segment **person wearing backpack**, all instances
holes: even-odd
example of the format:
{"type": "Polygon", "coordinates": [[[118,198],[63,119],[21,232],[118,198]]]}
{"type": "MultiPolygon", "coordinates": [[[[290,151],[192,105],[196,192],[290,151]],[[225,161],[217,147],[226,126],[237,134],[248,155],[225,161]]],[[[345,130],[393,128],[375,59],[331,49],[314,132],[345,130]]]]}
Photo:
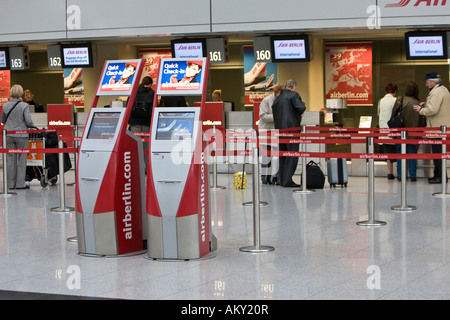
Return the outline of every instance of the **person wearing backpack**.
{"type": "MultiPolygon", "coordinates": [[[[138,88],[131,112],[129,122],[129,130],[133,132],[141,132],[150,133],[150,127],[153,104],[154,96],[155,92],[151,87],[153,83],[151,76],[145,76],[142,81],[138,88]]],[[[145,171],[147,172],[148,155],[144,155],[145,171]]],[[[149,142],[144,142],[144,154],[148,151],[149,142]]]]}

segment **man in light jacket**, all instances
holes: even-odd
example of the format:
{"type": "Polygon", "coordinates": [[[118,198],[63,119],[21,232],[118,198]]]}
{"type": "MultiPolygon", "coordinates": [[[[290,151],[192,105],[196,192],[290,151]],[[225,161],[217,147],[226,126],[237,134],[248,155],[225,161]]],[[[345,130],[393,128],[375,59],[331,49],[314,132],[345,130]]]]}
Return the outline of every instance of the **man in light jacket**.
{"type": "MultiPolygon", "coordinates": [[[[425,77],[426,85],[430,91],[424,103],[414,106],[414,109],[419,112],[420,115],[426,116],[427,120],[427,127],[439,127],[444,125],[448,128],[450,128],[450,95],[449,91],[442,83],[440,76],[435,72],[429,72],[425,77]]],[[[441,183],[442,171],[442,163],[441,159],[433,159],[434,165],[434,176],[428,179],[430,183],[441,183]]],[[[442,153],[442,145],[432,145],[432,153],[442,153]]]]}

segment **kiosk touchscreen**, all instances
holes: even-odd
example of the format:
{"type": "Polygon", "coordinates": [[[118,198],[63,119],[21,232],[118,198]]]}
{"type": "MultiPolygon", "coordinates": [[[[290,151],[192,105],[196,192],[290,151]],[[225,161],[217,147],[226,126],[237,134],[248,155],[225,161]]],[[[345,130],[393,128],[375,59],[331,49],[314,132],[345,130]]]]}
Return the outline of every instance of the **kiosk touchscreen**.
{"type": "Polygon", "coordinates": [[[145,216],[144,187],[142,174],[144,166],[142,141],[127,130],[122,134],[121,127],[126,125],[125,108],[93,108],[89,115],[80,148],[77,172],[76,210],[77,228],[77,241],[80,254],[108,256],[123,255],[144,251],[144,241],[143,220],[145,216]]]}
{"type": "Polygon", "coordinates": [[[156,259],[193,259],[205,257],[214,249],[214,241],[211,232],[210,223],[208,169],[205,159],[200,118],[200,108],[182,108],[178,107],[170,108],[160,107],[153,110],[152,126],[151,127],[149,165],[150,170],[147,180],[147,200],[148,242],[148,257],[156,259]]]}

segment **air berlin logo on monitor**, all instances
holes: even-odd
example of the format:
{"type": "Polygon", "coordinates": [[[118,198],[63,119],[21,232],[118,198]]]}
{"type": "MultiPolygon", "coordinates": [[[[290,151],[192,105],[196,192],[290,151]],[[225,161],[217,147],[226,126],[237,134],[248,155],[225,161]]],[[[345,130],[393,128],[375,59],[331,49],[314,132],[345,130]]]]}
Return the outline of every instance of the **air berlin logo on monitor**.
{"type": "Polygon", "coordinates": [[[440,4],[441,6],[445,6],[447,2],[447,0],[416,0],[415,3],[410,0],[401,0],[397,3],[391,3],[386,5],[385,7],[404,7],[410,4],[410,3],[414,3],[414,6],[418,6],[422,4],[424,4],[427,6],[437,6],[440,4]]]}

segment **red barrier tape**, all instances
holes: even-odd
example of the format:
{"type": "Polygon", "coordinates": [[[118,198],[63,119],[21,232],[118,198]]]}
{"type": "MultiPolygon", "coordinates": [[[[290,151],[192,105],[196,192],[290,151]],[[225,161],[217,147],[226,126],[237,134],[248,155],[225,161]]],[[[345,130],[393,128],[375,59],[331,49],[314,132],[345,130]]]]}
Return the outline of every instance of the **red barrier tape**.
{"type": "Polygon", "coordinates": [[[325,158],[335,158],[358,159],[373,159],[377,160],[398,159],[450,159],[450,154],[440,154],[442,153],[428,154],[417,153],[411,154],[397,154],[385,153],[381,154],[361,153],[336,153],[314,152],[301,152],[279,151],[271,151],[261,150],[261,155],[276,156],[288,157],[325,158]]]}
{"type": "Polygon", "coordinates": [[[4,148],[0,148],[0,153],[7,153],[11,154],[18,153],[16,154],[27,153],[34,153],[32,154],[41,153],[74,153],[78,151],[77,148],[50,148],[42,149],[34,148],[22,149],[4,148]]]}
{"type": "Polygon", "coordinates": [[[412,131],[441,131],[440,127],[419,127],[409,128],[411,127],[405,128],[351,128],[331,127],[306,127],[306,130],[315,131],[319,130],[322,131],[357,131],[355,132],[364,131],[387,131],[391,132],[412,131]]]}
{"type": "Polygon", "coordinates": [[[56,132],[56,130],[54,129],[39,129],[35,130],[20,130],[6,131],[7,136],[8,135],[13,134],[28,134],[33,133],[31,134],[38,133],[43,133],[56,132]]]}

